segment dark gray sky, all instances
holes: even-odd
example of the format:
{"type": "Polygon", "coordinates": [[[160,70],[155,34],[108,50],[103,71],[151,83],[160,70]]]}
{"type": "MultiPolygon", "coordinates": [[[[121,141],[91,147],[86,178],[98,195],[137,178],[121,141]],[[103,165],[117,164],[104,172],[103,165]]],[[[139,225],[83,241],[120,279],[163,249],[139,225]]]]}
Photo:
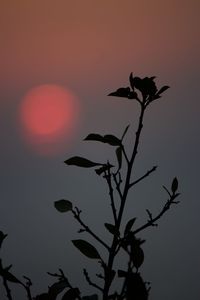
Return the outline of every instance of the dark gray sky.
{"type": "MultiPolygon", "coordinates": [[[[174,176],[178,177],[180,185],[181,203],[172,209],[160,221],[159,227],[146,230],[141,236],[147,240],[144,246],[146,256],[142,270],[145,280],[151,281],[152,285],[150,300],[196,299],[200,297],[199,279],[200,271],[199,213],[200,209],[198,192],[199,174],[199,85],[198,81],[200,73],[199,54],[200,50],[199,37],[199,1],[193,0],[177,1],[101,1],[56,1],[50,0],[37,2],[20,0],[0,3],[1,42],[0,59],[1,66],[0,77],[1,106],[0,111],[0,138],[1,142],[0,169],[1,184],[0,195],[0,229],[8,234],[1,253],[5,264],[13,263],[13,272],[20,277],[24,275],[32,277],[34,294],[44,292],[51,281],[45,271],[56,272],[58,268],[62,267],[73,283],[92,293],[85,283],[82,274],[82,268],[87,266],[91,273],[96,273],[95,264],[84,257],[71,244],[70,239],[80,238],[76,231],[80,228],[70,214],[61,215],[53,207],[54,201],[63,198],[69,199],[83,210],[83,218],[104,238],[109,242],[109,237],[102,223],[109,222],[111,217],[110,206],[107,190],[101,177],[96,176],[92,170],[85,170],[66,166],[62,161],[74,155],[83,155],[95,161],[105,161],[112,158],[112,147],[81,141],[90,132],[113,133],[120,136],[127,124],[131,124],[130,132],[127,136],[127,148],[131,147],[130,139],[134,136],[139,111],[136,103],[105,96],[119,87],[127,85],[130,72],[142,77],[156,75],[158,86],[167,84],[171,87],[160,101],[151,106],[147,112],[135,171],[136,177],[142,175],[155,164],[159,166],[157,172],[136,188],[129,198],[125,218],[138,216],[138,225],[145,221],[147,208],[156,213],[162,206],[167,197],[161,185],[170,186],[174,176]],[[56,84],[72,91],[76,97],[79,108],[79,114],[72,130],[60,138],[51,140],[48,145],[51,155],[40,151],[43,146],[47,147],[45,138],[37,145],[37,139],[31,142],[24,133],[20,116],[20,108],[28,91],[42,84],[56,84]]],[[[25,300],[23,291],[16,289],[16,299],[25,300]]],[[[6,299],[1,288],[0,299],[6,299]]],[[[91,238],[84,234],[85,239],[92,242],[91,238]]]]}

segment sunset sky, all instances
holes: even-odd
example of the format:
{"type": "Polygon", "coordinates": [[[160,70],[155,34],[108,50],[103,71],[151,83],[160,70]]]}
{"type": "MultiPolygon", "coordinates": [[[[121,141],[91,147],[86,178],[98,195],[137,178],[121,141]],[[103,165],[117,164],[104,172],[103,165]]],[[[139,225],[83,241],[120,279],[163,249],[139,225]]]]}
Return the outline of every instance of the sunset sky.
{"type": "MultiPolygon", "coordinates": [[[[82,268],[86,266],[95,274],[96,268],[72,246],[70,240],[81,236],[76,233],[79,227],[71,215],[61,215],[53,207],[54,201],[63,198],[68,199],[82,209],[85,220],[96,229],[100,235],[108,239],[103,223],[108,222],[111,217],[110,206],[107,190],[102,179],[91,170],[85,170],[66,166],[63,161],[72,156],[81,155],[92,160],[105,161],[112,158],[112,148],[82,141],[90,132],[111,133],[120,136],[127,125],[131,124],[127,140],[127,148],[131,147],[130,139],[135,135],[135,128],[139,111],[137,103],[126,100],[106,96],[119,87],[127,87],[130,72],[135,76],[156,76],[157,86],[169,85],[170,89],[165,92],[161,100],[154,103],[147,111],[136,168],[136,176],[141,176],[154,165],[159,165],[158,170],[142,184],[138,186],[129,200],[126,212],[128,218],[138,216],[139,225],[146,219],[146,207],[156,214],[167,198],[162,185],[170,186],[173,178],[178,176],[182,202],[161,219],[158,229],[149,229],[141,235],[147,240],[144,246],[145,252],[145,262],[141,272],[144,278],[153,284],[149,300],[200,299],[200,263],[199,254],[200,250],[199,193],[199,162],[200,140],[199,120],[200,112],[199,91],[200,65],[200,20],[199,16],[200,4],[199,0],[151,0],[100,0],[55,0],[17,0],[9,1],[1,0],[0,5],[0,96],[0,138],[1,142],[0,169],[1,184],[0,195],[0,230],[8,234],[1,255],[6,265],[13,264],[13,272],[19,276],[25,275],[32,278],[34,295],[44,292],[51,281],[46,271],[55,272],[61,266],[73,283],[92,293],[92,289],[88,288],[82,276],[82,268]],[[70,110],[70,123],[66,123],[56,135],[37,135],[31,134],[22,116],[26,97],[40,86],[56,86],[70,97],[70,104],[57,112],[58,117],[65,116],[64,111],[70,110]]],[[[16,293],[23,300],[24,292],[17,288],[16,293]]],[[[5,300],[5,296],[0,287],[0,299],[5,300]]],[[[86,234],[83,238],[93,242],[86,234]]]]}

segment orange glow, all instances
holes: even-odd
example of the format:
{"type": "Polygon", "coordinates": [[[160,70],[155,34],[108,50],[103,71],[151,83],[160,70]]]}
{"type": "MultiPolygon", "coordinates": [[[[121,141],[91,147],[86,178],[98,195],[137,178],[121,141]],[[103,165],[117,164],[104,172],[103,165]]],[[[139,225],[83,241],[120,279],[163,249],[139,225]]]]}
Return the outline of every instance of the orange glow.
{"type": "Polygon", "coordinates": [[[72,133],[77,121],[77,108],[75,98],[68,90],[56,85],[42,85],[32,89],[24,96],[20,110],[20,115],[22,126],[22,128],[29,143],[35,146],[38,151],[45,153],[50,153],[54,151],[61,142],[64,137],[69,137],[72,133]]]}

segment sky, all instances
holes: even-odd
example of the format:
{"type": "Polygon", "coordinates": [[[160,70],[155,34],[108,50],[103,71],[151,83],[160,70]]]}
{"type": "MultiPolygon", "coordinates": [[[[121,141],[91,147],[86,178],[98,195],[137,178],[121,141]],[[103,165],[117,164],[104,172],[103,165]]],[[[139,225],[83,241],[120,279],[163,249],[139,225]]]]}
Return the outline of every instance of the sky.
{"type": "MultiPolygon", "coordinates": [[[[200,297],[199,279],[200,273],[199,211],[200,205],[198,194],[199,174],[199,114],[200,110],[199,97],[200,54],[199,30],[200,26],[199,15],[200,4],[198,0],[157,0],[147,1],[141,0],[77,1],[45,0],[37,1],[27,0],[6,1],[0,0],[0,39],[1,43],[0,56],[0,138],[1,142],[0,157],[0,178],[1,182],[0,197],[0,229],[9,235],[4,243],[1,255],[5,264],[13,263],[13,273],[19,276],[25,275],[31,278],[34,284],[33,289],[35,295],[45,291],[51,281],[46,271],[55,272],[61,266],[73,283],[92,293],[92,289],[87,287],[82,275],[82,268],[86,265],[93,274],[97,266],[80,255],[69,240],[80,237],[76,231],[80,228],[71,215],[61,215],[53,207],[54,201],[64,198],[68,199],[83,210],[83,216],[106,240],[110,239],[103,226],[111,217],[109,200],[106,187],[102,179],[91,170],[85,170],[66,166],[63,161],[74,155],[81,155],[96,161],[112,159],[112,147],[82,141],[90,132],[97,132],[102,134],[111,133],[120,136],[127,125],[131,124],[127,138],[127,148],[131,149],[131,139],[134,135],[139,111],[137,103],[106,96],[119,87],[128,86],[128,79],[131,72],[137,77],[156,76],[158,86],[166,85],[170,86],[161,99],[153,104],[146,113],[143,133],[135,168],[135,172],[139,177],[154,165],[159,165],[158,170],[142,184],[138,185],[130,197],[125,214],[127,218],[138,216],[138,224],[142,224],[146,217],[146,207],[156,214],[167,198],[162,185],[170,186],[172,180],[176,175],[179,180],[181,202],[159,221],[159,227],[146,230],[141,236],[147,240],[144,245],[145,255],[145,262],[142,268],[143,277],[152,283],[150,300],[196,299],[200,297]],[[27,93],[42,85],[56,85],[67,91],[75,103],[74,110],[73,126],[57,138],[52,137],[51,141],[32,139],[25,134],[21,113],[27,93]]],[[[19,299],[25,299],[23,290],[15,288],[19,299]]],[[[84,238],[92,242],[91,238],[85,234],[84,238]]],[[[1,288],[1,299],[6,299],[1,288]]]]}

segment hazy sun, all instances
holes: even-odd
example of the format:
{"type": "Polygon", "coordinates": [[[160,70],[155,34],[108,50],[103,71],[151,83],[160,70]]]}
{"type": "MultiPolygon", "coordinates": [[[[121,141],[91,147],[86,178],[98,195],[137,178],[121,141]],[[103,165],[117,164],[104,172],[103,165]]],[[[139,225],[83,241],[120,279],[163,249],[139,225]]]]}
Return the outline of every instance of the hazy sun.
{"type": "Polygon", "coordinates": [[[20,110],[20,114],[23,130],[30,143],[36,147],[44,150],[45,146],[48,146],[48,151],[51,152],[51,148],[60,142],[62,138],[71,135],[72,132],[77,120],[77,103],[74,95],[68,90],[60,86],[56,85],[51,85],[47,84],[45,85],[41,85],[31,89],[23,98],[20,110]]]}

